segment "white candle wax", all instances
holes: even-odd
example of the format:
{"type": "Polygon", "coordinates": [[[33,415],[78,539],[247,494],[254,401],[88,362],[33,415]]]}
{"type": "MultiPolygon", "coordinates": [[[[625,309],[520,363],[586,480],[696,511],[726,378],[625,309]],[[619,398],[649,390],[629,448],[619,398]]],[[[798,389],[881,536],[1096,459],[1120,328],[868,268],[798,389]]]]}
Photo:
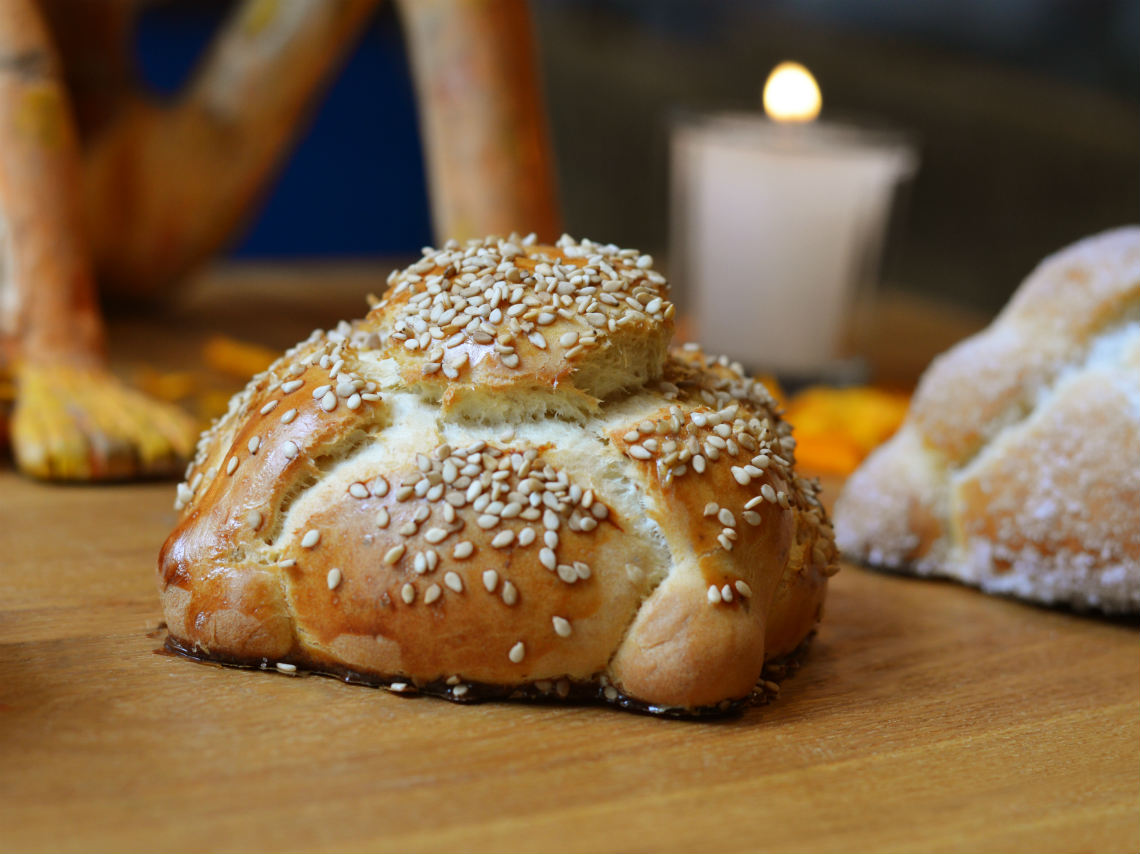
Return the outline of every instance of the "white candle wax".
{"type": "Polygon", "coordinates": [[[674,179],[676,186],[673,245],[682,262],[679,273],[696,315],[698,339],[709,348],[745,362],[751,368],[804,376],[823,374],[840,358],[858,288],[870,286],[895,185],[914,169],[912,150],[895,140],[819,125],[783,127],[761,118],[733,118],[680,126],[674,138],[674,179]]]}

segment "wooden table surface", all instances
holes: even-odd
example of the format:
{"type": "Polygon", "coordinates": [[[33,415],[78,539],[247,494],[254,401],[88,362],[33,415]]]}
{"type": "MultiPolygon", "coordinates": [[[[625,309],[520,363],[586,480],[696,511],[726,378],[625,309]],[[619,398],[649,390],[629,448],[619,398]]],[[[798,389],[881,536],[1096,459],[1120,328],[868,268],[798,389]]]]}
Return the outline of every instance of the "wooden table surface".
{"type": "MultiPolygon", "coordinates": [[[[717,723],[665,721],[602,708],[495,704],[462,707],[434,699],[401,697],[324,678],[301,678],[204,666],[162,654],[154,570],[156,552],[174,520],[171,483],[65,488],[28,482],[0,463],[0,850],[801,851],[1140,851],[1140,661],[1137,624],[1056,612],[985,596],[957,585],[887,576],[847,566],[833,581],[824,624],[803,666],[772,704],[717,723]]],[[[239,331],[244,321],[209,300],[217,276],[197,296],[153,320],[116,324],[116,357],[178,363],[192,351],[194,336],[213,326],[239,331]]],[[[327,311],[340,311],[336,295],[357,285],[329,289],[327,311]]],[[[327,323],[318,310],[287,323],[327,323]]],[[[279,292],[280,313],[291,317],[288,287],[279,292]]],[[[277,327],[263,338],[302,333],[277,327]]]]}

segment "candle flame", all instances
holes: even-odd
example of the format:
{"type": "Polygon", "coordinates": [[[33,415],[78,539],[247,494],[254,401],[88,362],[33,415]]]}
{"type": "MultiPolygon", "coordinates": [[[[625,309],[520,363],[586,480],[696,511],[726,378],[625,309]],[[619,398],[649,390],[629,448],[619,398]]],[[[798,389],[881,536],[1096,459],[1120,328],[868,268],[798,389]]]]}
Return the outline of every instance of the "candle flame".
{"type": "Polygon", "coordinates": [[[779,122],[811,122],[818,116],[821,106],[821,93],[813,76],[803,65],[793,62],[782,62],[774,68],[768,78],[763,91],[763,102],[765,111],[770,118],[779,122]]]}

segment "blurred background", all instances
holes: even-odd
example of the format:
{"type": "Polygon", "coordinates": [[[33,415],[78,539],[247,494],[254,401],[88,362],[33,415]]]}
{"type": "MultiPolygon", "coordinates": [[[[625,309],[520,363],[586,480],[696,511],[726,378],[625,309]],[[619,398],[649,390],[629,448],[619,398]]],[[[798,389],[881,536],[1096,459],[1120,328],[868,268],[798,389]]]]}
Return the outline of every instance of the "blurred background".
{"type": "MultiPolygon", "coordinates": [[[[1137,219],[1140,208],[1140,1],[1130,0],[927,0],[921,3],[851,0],[535,0],[532,4],[566,231],[651,251],[668,264],[669,128],[684,110],[758,109],[762,82],[776,62],[793,58],[812,69],[824,94],[824,117],[894,127],[913,136],[922,163],[893,220],[882,273],[887,286],[994,312],[1038,259],[1080,236],[1137,219]]],[[[411,77],[395,11],[386,3],[350,57],[255,220],[238,239],[231,255],[244,259],[393,257],[411,254],[432,239],[411,77]]],[[[150,5],[142,17],[137,50],[145,80],[159,92],[175,91],[232,5],[228,0],[178,0],[150,5]]]]}

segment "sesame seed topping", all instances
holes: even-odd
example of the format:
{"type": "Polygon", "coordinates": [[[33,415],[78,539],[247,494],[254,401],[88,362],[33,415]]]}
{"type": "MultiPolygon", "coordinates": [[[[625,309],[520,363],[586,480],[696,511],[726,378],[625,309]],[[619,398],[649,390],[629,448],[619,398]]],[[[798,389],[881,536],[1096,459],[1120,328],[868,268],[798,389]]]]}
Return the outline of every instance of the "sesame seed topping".
{"type": "Polygon", "coordinates": [[[368,498],[370,495],[368,488],[362,482],[354,482],[349,487],[348,492],[352,497],[360,499],[368,498]]]}
{"type": "Polygon", "coordinates": [[[751,510],[762,502],[764,499],[763,495],[757,495],[747,501],[744,506],[745,510],[751,510]]]}
{"type": "Polygon", "coordinates": [[[299,455],[299,448],[296,443],[291,440],[287,440],[281,445],[283,455],[288,459],[292,459],[299,455]]]}
{"type": "Polygon", "coordinates": [[[536,535],[534,529],[530,527],[523,527],[518,534],[518,544],[523,547],[528,546],[534,542],[536,538],[536,535]]]}
{"type": "Polygon", "coordinates": [[[424,537],[426,541],[432,544],[437,544],[447,537],[449,532],[442,528],[434,527],[428,529],[425,534],[424,537]]]}
{"type": "Polygon", "coordinates": [[[728,602],[733,601],[733,591],[729,584],[725,584],[721,589],[721,596],[723,601],[728,602]]]}
{"type": "Polygon", "coordinates": [[[246,517],[246,523],[253,531],[257,531],[261,526],[263,521],[263,517],[260,511],[256,510],[251,510],[246,517]]]}
{"type": "Polygon", "coordinates": [[[425,604],[431,604],[440,598],[442,594],[442,589],[437,583],[432,583],[425,592],[424,599],[425,604]]]}
{"type": "Polygon", "coordinates": [[[334,392],[330,390],[324,394],[320,401],[320,408],[328,413],[336,409],[338,401],[334,392]]]}
{"type": "Polygon", "coordinates": [[[321,538],[320,530],[314,529],[309,529],[303,536],[301,540],[301,547],[309,549],[314,548],[319,542],[321,538]]]}
{"type": "Polygon", "coordinates": [[[509,660],[515,664],[522,662],[525,656],[525,647],[524,642],[520,641],[512,646],[508,654],[509,660]]]}
{"type": "Polygon", "coordinates": [[[742,516],[747,523],[753,526],[759,526],[763,520],[760,514],[752,510],[744,510],[742,516]]]}
{"type": "Polygon", "coordinates": [[[579,576],[577,570],[573,565],[565,564],[557,565],[556,573],[561,580],[568,584],[573,584],[579,580],[579,576]]]}
{"type": "Polygon", "coordinates": [[[236,456],[231,456],[227,463],[225,471],[227,475],[232,475],[238,466],[239,461],[236,456]]]}
{"type": "Polygon", "coordinates": [[[721,593],[719,589],[716,585],[710,585],[707,591],[707,599],[710,604],[717,604],[721,602],[721,593]]]}
{"type": "Polygon", "coordinates": [[[289,424],[294,420],[298,411],[294,407],[282,413],[280,420],[282,424],[289,424]]]}
{"type": "Polygon", "coordinates": [[[560,616],[554,616],[552,619],[553,627],[556,634],[561,637],[569,637],[572,632],[572,627],[570,621],[560,616]]]}
{"type": "Polygon", "coordinates": [[[770,484],[766,483],[761,486],[761,494],[764,499],[771,503],[777,503],[777,495],[775,489],[770,484]]]}
{"type": "Polygon", "coordinates": [[[502,588],[501,597],[505,605],[512,606],[518,602],[518,595],[516,587],[509,581],[505,581],[502,588]]]}
{"type": "Polygon", "coordinates": [[[543,566],[549,570],[555,570],[557,563],[555,552],[549,548],[543,548],[540,552],[539,559],[543,566]]]}
{"type": "Polygon", "coordinates": [[[295,379],[286,382],[281,385],[281,390],[285,393],[291,393],[297,390],[303,386],[304,382],[302,379],[295,379]]]}
{"type": "Polygon", "coordinates": [[[385,528],[388,526],[390,519],[387,509],[381,508],[378,512],[376,518],[376,525],[380,528],[385,528]]]}
{"type": "Polygon", "coordinates": [[[410,605],[414,602],[416,591],[414,586],[409,583],[405,583],[401,589],[401,598],[406,604],[410,605]]]}
{"type": "Polygon", "coordinates": [[[497,534],[492,540],[491,545],[495,548],[504,548],[510,545],[514,541],[515,533],[511,530],[503,530],[497,534]]]}
{"type": "Polygon", "coordinates": [[[743,580],[742,579],[735,581],[734,586],[739,595],[744,598],[748,598],[752,596],[752,592],[751,587],[743,580]]]}
{"type": "Polygon", "coordinates": [[[453,558],[461,560],[466,559],[472,555],[474,551],[474,545],[469,541],[461,541],[456,544],[453,550],[453,558]]]}
{"type": "Polygon", "coordinates": [[[392,547],[385,553],[383,560],[386,565],[393,565],[399,561],[403,556],[406,550],[406,546],[403,544],[399,544],[392,547]]]}
{"type": "Polygon", "coordinates": [[[708,502],[703,509],[703,516],[707,517],[716,515],[719,510],[719,505],[715,502],[708,502]]]}
{"type": "Polygon", "coordinates": [[[499,577],[498,572],[494,570],[487,570],[482,573],[482,578],[483,584],[488,593],[492,593],[497,588],[499,577]]]}
{"type": "Polygon", "coordinates": [[[734,466],[731,469],[732,476],[739,485],[746,486],[751,482],[751,476],[742,467],[734,466]]]}
{"type": "Polygon", "coordinates": [[[340,584],[342,580],[342,574],[340,568],[331,568],[327,575],[327,585],[329,590],[335,590],[340,584]]]}
{"type": "Polygon", "coordinates": [[[362,404],[362,399],[361,395],[357,393],[352,393],[345,402],[348,409],[355,410],[359,408],[362,404]]]}
{"type": "Polygon", "coordinates": [[[727,508],[721,508],[717,514],[718,521],[723,525],[729,527],[735,527],[736,521],[733,513],[727,508]]]}
{"type": "Polygon", "coordinates": [[[444,577],[444,584],[450,589],[456,592],[463,592],[463,582],[459,575],[453,571],[448,571],[444,577]]]}
{"type": "Polygon", "coordinates": [[[645,448],[639,445],[631,445],[628,449],[628,454],[635,459],[645,461],[652,458],[652,454],[645,448]]]}
{"type": "Polygon", "coordinates": [[[279,404],[278,400],[274,399],[267,402],[260,410],[260,415],[267,415],[279,404]]]}
{"type": "Polygon", "coordinates": [[[296,665],[285,662],[277,662],[275,666],[278,671],[285,674],[292,674],[296,673],[297,669],[296,665]]]}

